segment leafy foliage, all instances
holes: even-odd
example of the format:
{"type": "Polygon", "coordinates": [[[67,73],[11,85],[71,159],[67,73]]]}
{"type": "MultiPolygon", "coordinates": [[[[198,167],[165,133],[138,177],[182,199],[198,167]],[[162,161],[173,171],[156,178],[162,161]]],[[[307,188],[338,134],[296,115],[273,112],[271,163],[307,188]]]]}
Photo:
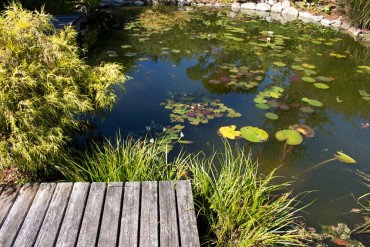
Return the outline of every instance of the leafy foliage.
{"type": "Polygon", "coordinates": [[[23,170],[34,170],[40,168],[45,168],[58,156],[65,145],[70,139],[71,130],[76,130],[81,122],[81,115],[112,106],[116,99],[112,86],[116,84],[121,84],[126,80],[121,71],[121,66],[114,64],[103,64],[97,67],[91,67],[79,58],[79,52],[76,42],[76,32],[71,26],[57,32],[51,22],[52,16],[42,11],[34,12],[23,9],[20,4],[13,3],[2,14],[0,18],[0,141],[0,167],[11,165],[16,166],[23,170]]]}

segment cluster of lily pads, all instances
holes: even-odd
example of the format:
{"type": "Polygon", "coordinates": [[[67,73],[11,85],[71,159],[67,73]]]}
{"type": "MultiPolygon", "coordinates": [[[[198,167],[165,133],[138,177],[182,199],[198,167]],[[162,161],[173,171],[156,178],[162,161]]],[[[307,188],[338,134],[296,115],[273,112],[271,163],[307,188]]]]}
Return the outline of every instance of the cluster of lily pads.
{"type": "MultiPolygon", "coordinates": [[[[233,140],[243,138],[251,142],[255,143],[259,143],[264,142],[268,140],[269,134],[264,130],[260,128],[252,126],[247,126],[243,127],[239,130],[237,130],[235,125],[231,125],[229,126],[224,126],[219,128],[218,133],[221,137],[233,140]]],[[[302,135],[309,138],[314,137],[315,134],[313,129],[306,125],[300,124],[289,125],[289,129],[278,130],[275,134],[275,138],[280,141],[285,141],[287,145],[298,145],[302,143],[303,139],[302,135]]]]}
{"type": "Polygon", "coordinates": [[[362,66],[358,66],[357,72],[363,74],[370,74],[370,66],[360,65],[362,66]]]}
{"type": "Polygon", "coordinates": [[[217,70],[213,72],[220,77],[208,80],[209,84],[223,84],[227,87],[231,88],[232,90],[241,89],[245,89],[247,90],[258,86],[263,79],[263,75],[265,71],[260,69],[252,69],[247,66],[240,66],[233,64],[224,63],[219,65],[217,70]]]}
{"type": "Polygon", "coordinates": [[[302,75],[300,75],[290,78],[294,81],[298,81],[300,80],[311,83],[317,88],[322,89],[328,89],[329,87],[330,86],[323,82],[329,82],[335,79],[331,77],[322,76],[318,76],[314,77],[317,73],[316,69],[315,71],[316,66],[311,64],[305,63],[303,63],[300,65],[295,64],[290,67],[294,70],[303,72],[302,73],[302,75]]]}
{"type": "Polygon", "coordinates": [[[192,125],[207,124],[211,119],[223,117],[228,117],[232,118],[241,116],[241,114],[230,108],[221,103],[219,99],[211,97],[201,94],[202,95],[194,94],[172,94],[171,99],[166,99],[166,102],[162,102],[161,105],[165,107],[165,109],[172,110],[172,112],[170,115],[171,122],[178,122],[183,123],[187,121],[192,125]]]}

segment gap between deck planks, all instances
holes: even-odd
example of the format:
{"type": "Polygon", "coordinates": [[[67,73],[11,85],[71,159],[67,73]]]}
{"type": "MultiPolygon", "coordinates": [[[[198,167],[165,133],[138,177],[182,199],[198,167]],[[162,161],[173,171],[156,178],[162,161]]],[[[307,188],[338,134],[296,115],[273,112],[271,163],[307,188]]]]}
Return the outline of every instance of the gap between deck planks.
{"type": "Polygon", "coordinates": [[[128,182],[124,183],[120,182],[102,183],[48,183],[7,186],[0,186],[0,247],[15,246],[130,246],[171,247],[184,246],[195,247],[200,245],[190,181],[186,180],[179,181],[166,181],[128,182]]]}

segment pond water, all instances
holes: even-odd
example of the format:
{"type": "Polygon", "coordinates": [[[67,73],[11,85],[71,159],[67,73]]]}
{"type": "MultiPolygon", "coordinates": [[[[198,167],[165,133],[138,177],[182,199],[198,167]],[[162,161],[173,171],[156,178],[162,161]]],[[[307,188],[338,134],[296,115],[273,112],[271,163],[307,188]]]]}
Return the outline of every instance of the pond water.
{"type": "MultiPolygon", "coordinates": [[[[350,37],[332,30],[297,21],[283,25],[240,14],[236,15],[226,10],[177,11],[173,9],[127,8],[104,11],[110,19],[111,29],[106,31],[89,58],[92,63],[104,61],[122,63],[125,67],[125,74],[133,78],[125,84],[125,90],[117,89],[118,101],[111,112],[107,113],[103,121],[99,119],[94,120],[101,134],[107,137],[114,137],[119,130],[122,136],[145,134],[147,125],[161,132],[163,126],[183,125],[183,140],[191,140],[193,144],[181,146],[190,152],[203,151],[208,154],[223,147],[223,140],[218,134],[219,127],[235,125],[237,130],[245,126],[253,126],[266,131],[269,137],[261,135],[258,139],[262,143],[253,143],[243,138],[229,142],[245,148],[246,152],[251,149],[254,156],[259,161],[261,173],[266,173],[278,167],[278,174],[294,182],[294,192],[313,191],[305,200],[314,202],[307,210],[306,220],[309,225],[317,227],[321,224],[328,225],[340,222],[353,224],[364,219],[349,211],[357,206],[353,198],[368,192],[353,172],[357,169],[367,172],[370,167],[370,119],[370,67],[369,50],[358,44],[350,37]],[[314,132],[314,136],[310,137],[300,134],[303,138],[301,144],[292,146],[275,138],[275,133],[295,124],[308,125],[314,132]],[[335,160],[315,169],[303,172],[318,163],[332,158],[337,151],[342,151],[356,160],[357,164],[346,164],[335,160]]],[[[181,144],[177,144],[173,153],[178,152],[181,144]]]]}

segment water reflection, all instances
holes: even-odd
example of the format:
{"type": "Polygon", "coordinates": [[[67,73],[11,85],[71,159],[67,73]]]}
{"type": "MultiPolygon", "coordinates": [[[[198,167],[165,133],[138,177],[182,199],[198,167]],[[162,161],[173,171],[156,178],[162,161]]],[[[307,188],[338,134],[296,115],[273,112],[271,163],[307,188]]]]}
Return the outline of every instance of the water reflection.
{"type": "Polygon", "coordinates": [[[269,140],[260,144],[239,140],[232,142],[251,150],[261,163],[260,170],[264,173],[281,166],[278,173],[296,181],[295,191],[319,190],[311,195],[317,200],[309,210],[310,214],[307,218],[311,225],[334,223],[352,218],[345,213],[355,206],[351,193],[357,195],[365,193],[365,188],[355,181],[357,176],[345,169],[369,169],[370,129],[361,129],[361,124],[370,121],[370,108],[369,101],[362,99],[359,90],[370,92],[370,74],[356,72],[359,65],[370,65],[369,50],[354,42],[351,38],[333,31],[298,22],[284,25],[259,21],[242,15],[229,19],[227,11],[179,12],[157,9],[133,8],[134,15],[130,15],[130,8],[124,8],[114,14],[115,23],[127,23],[121,28],[114,28],[106,32],[99,45],[89,59],[95,63],[107,60],[125,64],[127,74],[134,78],[126,84],[126,92],[118,91],[120,98],[112,112],[108,113],[103,123],[97,122],[104,136],[114,136],[119,129],[123,135],[136,130],[142,130],[153,121],[166,125],[176,125],[170,122],[170,111],[159,104],[169,97],[167,93],[198,93],[216,97],[224,104],[243,115],[238,118],[217,118],[209,120],[207,124],[192,125],[185,122],[183,132],[187,138],[195,143],[187,147],[189,152],[203,151],[209,153],[223,145],[216,133],[221,126],[235,125],[239,128],[246,126],[256,126],[269,133],[269,140]],[[306,124],[316,132],[315,138],[305,138],[301,145],[288,147],[274,138],[276,130],[287,129],[291,124],[306,124]],[[357,160],[357,164],[352,166],[334,162],[305,174],[300,174],[304,170],[331,157],[337,150],[342,150],[357,160]],[[283,88],[281,95],[263,96],[269,109],[259,109],[254,99],[262,92],[273,85],[283,88]],[[322,108],[311,104],[302,98],[316,100],[322,103],[322,108]],[[278,115],[277,121],[265,117],[266,111],[278,115]],[[317,88],[315,83],[326,84],[328,89],[317,88]],[[115,51],[118,57],[109,57],[107,51],[115,51]],[[313,113],[307,113],[307,107],[314,109],[313,113]]]}

